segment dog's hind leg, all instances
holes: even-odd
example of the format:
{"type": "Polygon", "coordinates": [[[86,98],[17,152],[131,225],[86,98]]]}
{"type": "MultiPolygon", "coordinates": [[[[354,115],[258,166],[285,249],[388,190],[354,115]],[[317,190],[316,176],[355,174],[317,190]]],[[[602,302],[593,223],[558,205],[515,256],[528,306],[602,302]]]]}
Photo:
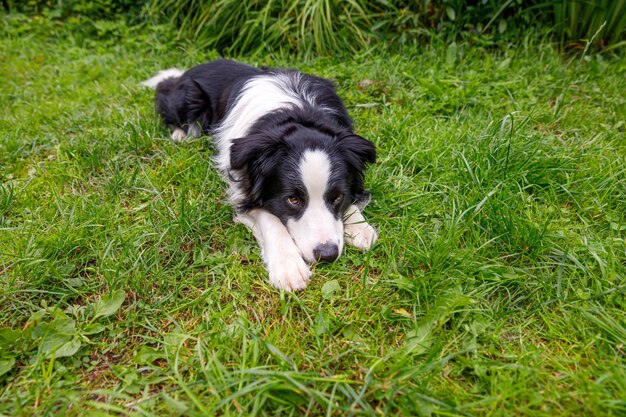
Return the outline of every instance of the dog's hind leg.
{"type": "Polygon", "coordinates": [[[184,128],[178,127],[174,127],[171,134],[171,138],[174,142],[178,143],[182,142],[185,138],[195,138],[200,136],[202,129],[197,124],[193,124],[187,127],[187,132],[184,128]]]}
{"type": "Polygon", "coordinates": [[[376,231],[366,220],[359,209],[356,205],[350,205],[345,214],[344,225],[344,229],[345,241],[355,247],[368,251],[378,238],[378,235],[376,231]]]}
{"type": "Polygon", "coordinates": [[[183,141],[187,136],[187,133],[181,128],[177,127],[175,127],[171,134],[171,138],[174,142],[179,143],[183,141]]]}
{"type": "Polygon", "coordinates": [[[275,288],[291,291],[300,290],[305,288],[311,276],[311,272],[301,255],[291,236],[279,218],[264,210],[255,209],[246,213],[238,215],[236,220],[246,225],[251,229],[261,248],[261,254],[268,269],[270,282],[275,288]]]}

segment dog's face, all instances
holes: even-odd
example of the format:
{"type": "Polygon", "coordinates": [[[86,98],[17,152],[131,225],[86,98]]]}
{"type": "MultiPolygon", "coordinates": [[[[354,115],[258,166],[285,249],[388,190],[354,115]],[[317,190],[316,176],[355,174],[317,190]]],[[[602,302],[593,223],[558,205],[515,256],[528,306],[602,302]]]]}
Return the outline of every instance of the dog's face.
{"type": "Polygon", "coordinates": [[[375,162],[375,149],[372,143],[356,135],[350,134],[336,138],[312,129],[300,127],[284,135],[259,135],[233,140],[231,147],[231,168],[241,171],[243,184],[247,194],[241,209],[262,208],[279,218],[286,227],[306,262],[324,261],[331,262],[338,258],[343,249],[344,231],[343,217],[349,206],[369,196],[363,189],[363,174],[366,163],[375,162]]]}

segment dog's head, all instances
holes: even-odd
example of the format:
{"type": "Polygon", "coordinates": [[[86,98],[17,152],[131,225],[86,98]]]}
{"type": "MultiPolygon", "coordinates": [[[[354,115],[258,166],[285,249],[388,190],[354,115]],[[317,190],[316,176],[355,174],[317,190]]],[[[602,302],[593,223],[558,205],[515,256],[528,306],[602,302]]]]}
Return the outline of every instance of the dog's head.
{"type": "Polygon", "coordinates": [[[363,180],[366,164],[375,162],[376,153],[374,145],[368,140],[349,132],[337,134],[292,124],[284,129],[254,134],[233,141],[231,147],[231,168],[237,172],[246,196],[238,209],[245,210],[260,208],[266,210],[279,218],[286,227],[305,260],[309,262],[324,261],[331,262],[338,258],[342,251],[344,242],[343,217],[351,203],[361,207],[369,201],[369,193],[364,190],[363,180]]]}

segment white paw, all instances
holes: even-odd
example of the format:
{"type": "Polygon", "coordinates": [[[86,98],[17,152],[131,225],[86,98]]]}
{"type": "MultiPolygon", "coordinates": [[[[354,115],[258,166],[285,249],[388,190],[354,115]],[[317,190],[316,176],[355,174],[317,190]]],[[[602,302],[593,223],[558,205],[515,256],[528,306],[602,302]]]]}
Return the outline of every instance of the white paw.
{"type": "Polygon", "coordinates": [[[299,254],[295,254],[290,256],[285,257],[268,262],[269,278],[271,284],[276,288],[288,291],[302,290],[306,287],[312,274],[308,266],[299,254]]]}
{"type": "Polygon", "coordinates": [[[369,250],[378,238],[378,235],[375,229],[367,223],[363,222],[364,223],[346,224],[344,230],[345,238],[346,242],[357,248],[365,250],[369,250]]]}
{"type": "Polygon", "coordinates": [[[180,142],[186,138],[188,136],[187,135],[184,130],[180,128],[176,128],[171,134],[171,139],[175,142],[180,142]]]}

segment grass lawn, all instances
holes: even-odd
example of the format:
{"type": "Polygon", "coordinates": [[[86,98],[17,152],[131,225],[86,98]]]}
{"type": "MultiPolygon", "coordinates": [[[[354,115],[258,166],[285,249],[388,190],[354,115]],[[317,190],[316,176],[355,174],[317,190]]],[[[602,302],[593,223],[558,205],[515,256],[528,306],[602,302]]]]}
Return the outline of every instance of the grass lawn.
{"type": "Polygon", "coordinates": [[[153,92],[137,84],[165,67],[186,67],[218,57],[214,52],[163,42],[155,28],[118,37],[104,26],[91,38],[43,20],[4,16],[0,38],[0,415],[132,415],[136,416],[277,415],[625,415],[626,406],[626,58],[607,54],[563,54],[533,36],[491,49],[472,42],[431,46],[392,55],[380,50],[344,58],[300,59],[283,55],[235,58],[256,65],[288,66],[335,79],[360,134],[376,142],[379,158],[365,179],[375,198],[364,214],[379,229],[380,241],[368,254],[349,247],[337,263],[314,266],[314,280],[304,292],[281,293],[270,286],[251,232],[232,221],[232,210],[225,202],[225,186],[211,167],[212,146],[207,136],[175,146],[154,113],[153,92]]]}

